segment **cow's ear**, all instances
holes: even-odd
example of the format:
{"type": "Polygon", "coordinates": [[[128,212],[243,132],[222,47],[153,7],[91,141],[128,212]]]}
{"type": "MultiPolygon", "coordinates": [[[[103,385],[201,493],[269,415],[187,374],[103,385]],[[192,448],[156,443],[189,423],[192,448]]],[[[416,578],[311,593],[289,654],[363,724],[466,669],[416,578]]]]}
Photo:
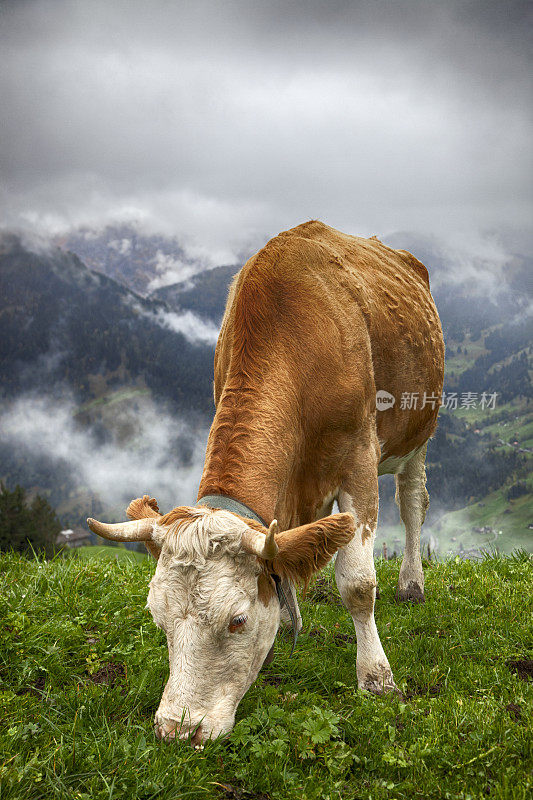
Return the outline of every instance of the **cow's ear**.
{"type": "Polygon", "coordinates": [[[273,561],[267,562],[268,568],[277,574],[288,579],[292,582],[307,584],[312,575],[328,563],[337,550],[349,543],[355,532],[355,519],[351,513],[343,513],[329,516],[312,523],[285,531],[276,535],[276,542],[279,548],[279,552],[273,561]]]}
{"type": "MultiPolygon", "coordinates": [[[[126,511],[127,516],[133,520],[148,518],[160,518],[160,513],[156,499],[152,498],[148,495],[143,495],[143,497],[134,499],[129,505],[126,511]]],[[[155,542],[151,540],[145,542],[145,546],[149,553],[153,556],[156,561],[158,560],[161,552],[161,547],[155,542]]]]}
{"type": "Polygon", "coordinates": [[[152,555],[155,560],[158,561],[161,554],[162,549],[159,544],[153,541],[146,541],[144,543],[147,550],[150,555],[152,555]]]}
{"type": "Polygon", "coordinates": [[[130,519],[135,520],[152,517],[155,518],[160,516],[158,505],[156,500],[148,495],[142,495],[144,497],[133,499],[126,510],[126,514],[130,519]]]}

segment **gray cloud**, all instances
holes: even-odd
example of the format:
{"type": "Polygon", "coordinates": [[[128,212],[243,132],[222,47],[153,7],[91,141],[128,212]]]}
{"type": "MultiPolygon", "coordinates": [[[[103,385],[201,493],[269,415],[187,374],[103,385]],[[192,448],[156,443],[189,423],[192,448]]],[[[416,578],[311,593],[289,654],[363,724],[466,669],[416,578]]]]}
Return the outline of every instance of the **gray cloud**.
{"type": "Polygon", "coordinates": [[[82,427],[75,422],[79,409],[67,393],[62,400],[41,395],[23,395],[4,408],[0,416],[3,442],[32,457],[46,457],[53,464],[67,464],[75,486],[86,489],[98,497],[106,509],[119,515],[133,498],[148,493],[156,497],[162,510],[169,510],[178,504],[194,504],[203,466],[207,431],[192,432],[185,420],[173,418],[161,408],[145,397],[142,403],[127,403],[121,407],[113,406],[106,423],[108,435],[104,442],[96,435],[91,427],[82,427]],[[191,438],[193,456],[187,465],[180,463],[176,441],[191,438]]]}
{"type": "Polygon", "coordinates": [[[451,238],[498,226],[527,227],[531,211],[528,36],[530,4],[519,2],[394,2],[192,3],[39,0],[3,4],[3,66],[0,82],[5,130],[2,140],[3,212],[6,223],[57,231],[82,224],[101,224],[114,220],[137,220],[148,229],[179,235],[188,255],[212,263],[231,262],[241,249],[313,216],[347,231],[367,235],[398,230],[426,231],[451,238]]]}
{"type": "Polygon", "coordinates": [[[215,345],[218,339],[219,329],[214,323],[208,321],[204,321],[191,311],[178,312],[159,310],[157,314],[152,315],[155,320],[160,326],[182,334],[190,341],[194,343],[202,343],[215,345]]]}

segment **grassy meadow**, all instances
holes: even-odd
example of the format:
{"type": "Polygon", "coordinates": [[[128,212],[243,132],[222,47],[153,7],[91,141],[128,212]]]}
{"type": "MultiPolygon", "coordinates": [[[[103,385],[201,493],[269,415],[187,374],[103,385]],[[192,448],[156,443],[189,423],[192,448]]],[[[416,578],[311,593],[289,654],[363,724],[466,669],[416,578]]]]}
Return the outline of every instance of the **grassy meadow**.
{"type": "Polygon", "coordinates": [[[166,640],[144,607],[153,561],[95,557],[86,554],[44,562],[9,554],[0,557],[1,614],[0,689],[0,799],[72,798],[76,800],[207,798],[238,800],[445,798],[513,798],[526,800],[533,788],[532,717],[532,625],[533,563],[526,553],[474,562],[454,560],[426,565],[426,604],[398,604],[394,598],[399,562],[377,562],[380,596],[376,608],[377,625],[403,696],[376,697],[355,691],[355,635],[327,570],[311,588],[301,605],[304,628],[292,659],[288,633],[279,634],[274,662],[264,669],[239,706],[235,728],[228,740],[209,742],[199,752],[182,743],[159,744],[151,727],[168,671],[166,640]]]}
{"type": "MultiPolygon", "coordinates": [[[[527,527],[533,522],[531,495],[533,489],[533,477],[524,482],[530,489],[529,493],[510,501],[506,495],[507,489],[499,489],[485,496],[482,501],[476,501],[465,507],[443,514],[432,526],[427,524],[421,531],[426,538],[430,533],[436,535],[439,545],[438,556],[445,559],[459,552],[461,547],[466,551],[490,552],[496,550],[505,555],[509,555],[518,548],[533,553],[533,531],[527,527]],[[487,527],[484,533],[478,529],[487,527]]],[[[377,549],[386,541],[391,554],[398,548],[403,549],[405,530],[400,521],[395,525],[384,525],[378,528],[376,540],[377,549]]]]}

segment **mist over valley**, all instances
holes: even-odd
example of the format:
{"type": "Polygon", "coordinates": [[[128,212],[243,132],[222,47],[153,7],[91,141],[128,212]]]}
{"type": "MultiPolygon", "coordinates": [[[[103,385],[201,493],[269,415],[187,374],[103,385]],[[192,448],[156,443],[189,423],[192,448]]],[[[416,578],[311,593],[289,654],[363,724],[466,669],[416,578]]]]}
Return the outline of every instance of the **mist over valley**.
{"type": "MultiPolygon", "coordinates": [[[[212,390],[214,347],[230,281],[240,265],[207,266],[179,261],[181,250],[175,239],[147,237],[133,226],[72,234],[66,240],[36,244],[14,233],[4,233],[0,243],[0,271],[4,287],[0,310],[2,375],[1,442],[2,479],[10,486],[18,483],[49,498],[64,525],[81,525],[89,513],[120,521],[131,498],[147,492],[157,498],[162,509],[194,502],[201,473],[207,433],[214,412],[212,390]],[[161,275],[162,252],[172,260],[172,281],[151,289],[161,275]]],[[[523,289],[532,264],[526,255],[492,244],[490,251],[463,253],[469,268],[458,269],[459,253],[447,252],[442,242],[402,232],[382,238],[387,244],[409,249],[426,264],[443,325],[447,347],[446,394],[457,393],[458,409],[441,409],[440,424],[428,451],[428,481],[431,503],[423,538],[433,551],[473,553],[488,545],[507,551],[518,545],[531,550],[528,510],[532,492],[529,475],[533,445],[533,422],[531,412],[531,299],[523,289]],[[481,393],[497,393],[495,408],[479,408],[481,393]],[[460,399],[470,392],[478,401],[462,409],[460,399]],[[487,506],[494,515],[490,525],[479,523],[487,506]]],[[[382,477],[377,546],[399,551],[403,545],[391,476],[382,477]]]]}

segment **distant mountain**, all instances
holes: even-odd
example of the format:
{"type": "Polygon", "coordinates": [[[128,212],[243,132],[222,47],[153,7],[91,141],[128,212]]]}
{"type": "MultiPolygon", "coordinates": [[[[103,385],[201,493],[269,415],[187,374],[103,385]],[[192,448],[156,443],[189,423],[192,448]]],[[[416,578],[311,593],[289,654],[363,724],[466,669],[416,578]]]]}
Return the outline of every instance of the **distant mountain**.
{"type": "Polygon", "coordinates": [[[172,309],[176,311],[189,309],[203,319],[219,324],[222,318],[229,284],[242,265],[218,266],[210,269],[199,261],[188,257],[176,238],[145,234],[132,225],[110,226],[98,231],[78,230],[55,241],[62,250],[74,253],[90,268],[111,278],[141,295],[164,302],[172,309]]]}
{"type": "Polygon", "coordinates": [[[234,276],[240,269],[239,265],[215,267],[192,276],[189,280],[159,288],[150,295],[151,299],[163,301],[175,310],[188,309],[194,312],[200,317],[210,319],[220,326],[225,307],[229,286],[234,276]]]}
{"type": "MultiPolygon", "coordinates": [[[[212,391],[214,333],[222,317],[229,285],[239,266],[227,265],[190,274],[184,266],[182,278],[143,297],[130,286],[146,288],[154,278],[154,240],[148,250],[124,243],[116,229],[108,229],[109,240],[98,260],[98,271],[91,270],[75,255],[56,248],[34,252],[13,235],[0,237],[0,365],[3,377],[2,404],[13,429],[0,444],[0,478],[46,495],[67,524],[78,524],[90,509],[123,518],[122,499],[144,490],[157,492],[165,503],[192,501],[200,474],[206,431],[213,414],[212,391]],[[68,442],[66,457],[61,448],[34,444],[49,426],[68,442]],[[111,251],[121,256],[105,262],[121,281],[102,274],[102,259],[111,251]],[[84,459],[69,454],[93,449],[93,471],[87,471],[84,459]],[[52,404],[39,404],[40,396],[57,398],[52,404]],[[67,404],[61,395],[70,392],[67,404]]],[[[391,245],[410,250],[426,264],[444,328],[447,349],[445,391],[459,394],[498,392],[497,407],[491,411],[475,408],[442,411],[438,430],[428,449],[428,479],[432,502],[426,528],[442,551],[469,552],[475,544],[496,541],[509,552],[516,542],[533,550],[525,516],[533,491],[533,480],[528,478],[533,450],[533,416],[531,412],[532,326],[527,291],[529,258],[515,253],[486,281],[481,271],[460,273],[432,243],[401,233],[391,245]],[[487,508],[498,511],[498,534],[492,532],[487,508]],[[460,536],[454,528],[459,519],[466,526],[460,536]],[[477,528],[491,528],[487,535],[478,533],[477,528]]],[[[391,552],[403,538],[393,500],[392,480],[385,475],[380,486],[380,541],[387,540],[391,552]]]]}
{"type": "Polygon", "coordinates": [[[134,225],[110,225],[100,230],[84,229],[76,230],[65,236],[56,238],[55,243],[62,249],[76,254],[89,268],[102,273],[142,295],[159,286],[180,281],[188,276],[205,268],[205,264],[196,259],[188,257],[176,238],[144,233],[134,225]]]}
{"type": "Polygon", "coordinates": [[[0,241],[0,275],[3,286],[0,302],[0,364],[4,394],[11,397],[31,390],[52,391],[54,386],[66,385],[83,401],[100,396],[110,390],[143,384],[157,397],[163,398],[178,409],[192,409],[208,414],[213,410],[211,396],[213,345],[190,341],[179,329],[179,318],[173,317],[161,301],[145,299],[110,278],[91,270],[76,256],[56,248],[41,252],[30,252],[16,236],[4,234],[0,241]]]}
{"type": "MultiPolygon", "coordinates": [[[[383,238],[388,246],[410,251],[426,265],[429,271],[432,290],[438,306],[446,337],[459,342],[468,334],[478,338],[482,330],[504,323],[525,311],[533,293],[533,265],[528,242],[500,234],[494,254],[473,252],[467,255],[446,249],[446,243],[431,237],[406,231],[400,231],[383,238]],[[502,260],[502,252],[509,253],[502,260]]],[[[190,309],[203,319],[219,324],[222,318],[229,282],[243,264],[206,268],[206,264],[188,256],[176,237],[145,233],[135,224],[107,226],[101,230],[80,229],[55,241],[64,250],[73,252],[90,268],[111,278],[141,295],[164,301],[175,311],[190,309]]]]}

